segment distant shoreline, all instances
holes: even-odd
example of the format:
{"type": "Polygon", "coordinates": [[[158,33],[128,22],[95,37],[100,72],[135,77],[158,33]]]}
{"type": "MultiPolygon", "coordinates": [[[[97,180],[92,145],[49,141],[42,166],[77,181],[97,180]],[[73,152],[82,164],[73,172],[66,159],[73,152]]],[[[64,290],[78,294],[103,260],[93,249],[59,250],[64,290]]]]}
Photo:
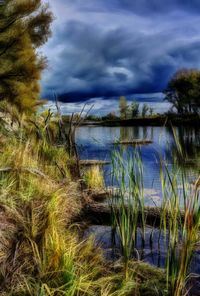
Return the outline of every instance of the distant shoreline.
{"type": "Polygon", "coordinates": [[[170,114],[168,115],[158,115],[146,117],[139,117],[132,119],[122,119],[106,120],[88,121],[86,120],[81,123],[81,126],[85,126],[89,125],[94,126],[166,126],[196,126],[198,127],[200,123],[200,116],[198,115],[178,115],[170,114]]]}

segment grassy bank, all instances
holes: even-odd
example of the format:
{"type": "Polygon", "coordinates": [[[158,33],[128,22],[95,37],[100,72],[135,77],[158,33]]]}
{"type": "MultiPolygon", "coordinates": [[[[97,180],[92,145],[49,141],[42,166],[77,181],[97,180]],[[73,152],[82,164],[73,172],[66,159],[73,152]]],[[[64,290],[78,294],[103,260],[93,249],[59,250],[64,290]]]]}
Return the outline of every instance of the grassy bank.
{"type": "MultiPolygon", "coordinates": [[[[21,115],[12,105],[1,104],[1,123],[0,180],[0,295],[38,295],[43,296],[56,295],[95,295],[99,296],[130,295],[154,295],[165,288],[165,279],[163,271],[139,262],[130,262],[128,277],[124,277],[123,265],[120,261],[115,265],[111,262],[106,262],[102,255],[101,249],[96,247],[92,237],[86,241],[79,238],[79,226],[74,223],[83,207],[86,204],[77,172],[77,163],[76,154],[72,154],[69,146],[68,131],[63,138],[60,129],[61,122],[59,117],[53,115],[49,112],[45,112],[41,115],[21,115]]],[[[86,182],[91,188],[93,178],[89,173],[86,177],[86,182]]]]}

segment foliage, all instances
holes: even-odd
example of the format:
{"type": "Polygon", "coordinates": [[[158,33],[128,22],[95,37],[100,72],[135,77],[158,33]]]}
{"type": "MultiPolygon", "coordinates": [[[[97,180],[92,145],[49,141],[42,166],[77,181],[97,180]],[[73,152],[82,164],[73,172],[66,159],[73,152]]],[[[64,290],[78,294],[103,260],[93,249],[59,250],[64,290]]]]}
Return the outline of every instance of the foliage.
{"type": "Polygon", "coordinates": [[[109,113],[105,116],[102,117],[102,120],[114,120],[118,119],[118,118],[115,113],[116,112],[111,112],[109,113]]]}
{"type": "Polygon", "coordinates": [[[100,121],[101,119],[101,117],[91,114],[92,115],[88,115],[86,118],[86,120],[91,121],[100,121]]]}
{"type": "MultiPolygon", "coordinates": [[[[190,278],[190,265],[195,251],[198,246],[199,242],[200,212],[199,200],[200,194],[200,177],[193,183],[188,183],[188,176],[184,168],[180,168],[179,163],[180,161],[184,162],[185,158],[185,154],[174,130],[174,137],[176,144],[177,153],[173,160],[173,167],[169,166],[164,159],[160,158],[160,177],[162,189],[162,203],[160,209],[160,220],[158,244],[158,249],[160,253],[160,237],[163,237],[166,253],[166,270],[165,268],[166,279],[163,294],[169,295],[180,296],[187,295],[188,285],[188,281],[190,278]]],[[[121,151],[115,150],[113,153],[112,166],[113,182],[117,188],[115,188],[111,202],[113,232],[117,234],[117,238],[120,242],[124,265],[125,279],[129,277],[131,257],[139,258],[139,253],[136,249],[136,237],[137,231],[141,231],[142,244],[144,249],[146,244],[145,237],[146,209],[144,206],[144,195],[143,174],[141,158],[136,148],[132,156],[125,154],[121,151]]],[[[155,226],[153,226],[150,238],[150,245],[152,239],[155,226]]]]}
{"type": "Polygon", "coordinates": [[[20,125],[11,126],[9,130],[9,123],[1,124],[2,129],[0,163],[1,171],[0,194],[0,206],[2,210],[0,229],[0,233],[1,239],[0,244],[1,260],[0,269],[0,292],[2,296],[4,291],[8,295],[39,295],[39,290],[44,286],[55,288],[61,284],[61,271],[65,263],[64,259],[67,255],[66,236],[66,231],[65,226],[70,222],[72,217],[78,213],[81,205],[77,188],[77,184],[72,182],[70,176],[67,165],[68,157],[63,148],[54,147],[53,142],[50,143],[46,125],[43,125],[43,118],[38,116],[33,126],[30,121],[27,126],[27,118],[21,118],[20,125]],[[38,130],[40,130],[42,137],[38,137],[38,130]],[[7,225],[6,229],[2,225],[7,225]]]}
{"type": "Polygon", "coordinates": [[[200,99],[199,101],[200,93],[200,71],[193,69],[182,69],[178,71],[177,71],[169,82],[167,88],[164,92],[165,96],[165,100],[166,100],[172,104],[172,108],[174,108],[178,113],[183,114],[192,113],[196,113],[199,111],[200,107],[200,99]]]}
{"type": "Polygon", "coordinates": [[[103,259],[101,250],[94,243],[93,238],[88,238],[87,241],[79,239],[76,226],[72,224],[73,219],[79,214],[82,207],[82,196],[77,182],[73,182],[69,168],[71,160],[62,146],[56,146],[56,139],[58,119],[51,116],[51,112],[47,111],[40,115],[33,115],[28,117],[24,114],[20,115],[14,107],[8,105],[3,107],[7,112],[5,118],[10,120],[2,120],[0,126],[1,131],[0,176],[0,209],[1,213],[0,222],[0,294],[5,296],[30,295],[59,296],[65,295],[70,296],[126,296],[134,294],[140,295],[155,295],[157,283],[163,281],[163,273],[141,263],[136,265],[130,262],[128,276],[125,281],[121,264],[115,269],[109,261],[108,265],[103,259]]]}
{"type": "Polygon", "coordinates": [[[127,101],[125,97],[123,96],[121,96],[119,100],[120,118],[121,119],[132,119],[140,116],[145,117],[148,115],[152,116],[153,114],[153,108],[149,107],[146,103],[144,104],[143,104],[141,112],[140,111],[140,105],[138,102],[134,101],[130,104],[127,104],[127,101]]]}
{"type": "Polygon", "coordinates": [[[143,104],[142,111],[142,117],[145,117],[146,116],[148,111],[149,111],[149,108],[147,104],[145,104],[147,103],[143,104]]]}
{"type": "Polygon", "coordinates": [[[149,107],[149,112],[150,116],[152,116],[154,112],[154,109],[151,107],[149,107]]]}
{"type": "Polygon", "coordinates": [[[196,246],[199,241],[200,213],[199,202],[200,190],[199,192],[200,178],[193,184],[188,183],[186,172],[184,168],[180,169],[176,162],[180,159],[184,162],[185,156],[183,150],[178,140],[174,129],[174,135],[177,147],[178,160],[174,157],[174,165],[171,173],[167,165],[167,164],[161,161],[161,180],[163,195],[163,200],[161,212],[161,224],[160,226],[164,231],[166,237],[167,253],[166,265],[167,287],[168,290],[171,295],[179,296],[187,294],[187,282],[189,278],[189,268],[196,246]]]}
{"type": "Polygon", "coordinates": [[[116,229],[120,239],[122,255],[123,255],[124,265],[125,278],[128,278],[128,264],[136,247],[136,242],[137,228],[140,221],[142,226],[142,236],[144,241],[145,233],[145,225],[144,202],[144,198],[143,171],[143,167],[141,161],[140,154],[137,150],[128,156],[127,161],[124,162],[124,158],[123,151],[119,151],[115,150],[112,156],[113,182],[117,182],[118,189],[113,195],[111,202],[111,208],[113,216],[113,223],[112,225],[113,229],[116,229]],[[142,218],[141,222],[139,218],[139,211],[142,218]]]}
{"type": "Polygon", "coordinates": [[[46,67],[46,60],[37,53],[36,49],[40,46],[45,43],[50,35],[50,29],[49,27],[52,20],[52,15],[48,8],[48,6],[43,4],[41,0],[26,0],[22,1],[10,0],[3,0],[0,4],[0,100],[7,100],[17,105],[20,111],[32,110],[36,107],[39,96],[40,88],[39,83],[41,72],[46,67]]]}
{"type": "Polygon", "coordinates": [[[128,106],[127,105],[127,101],[125,96],[120,96],[119,101],[120,117],[122,119],[126,119],[127,117],[127,110],[128,106]]]}
{"type": "Polygon", "coordinates": [[[129,106],[131,118],[137,117],[139,114],[139,104],[140,103],[135,102],[131,103],[130,108],[129,106]]]}

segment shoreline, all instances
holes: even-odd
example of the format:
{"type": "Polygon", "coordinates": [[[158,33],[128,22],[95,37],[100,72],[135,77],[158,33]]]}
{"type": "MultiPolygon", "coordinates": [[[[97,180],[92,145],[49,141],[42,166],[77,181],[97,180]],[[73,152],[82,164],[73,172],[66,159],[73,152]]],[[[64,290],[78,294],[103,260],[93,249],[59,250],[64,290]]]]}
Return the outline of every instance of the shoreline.
{"type": "Polygon", "coordinates": [[[150,117],[146,117],[144,118],[140,117],[132,119],[124,119],[106,120],[92,121],[88,121],[86,120],[81,123],[80,126],[108,126],[112,127],[117,126],[193,126],[191,127],[199,126],[200,122],[200,116],[198,115],[157,115],[159,116],[150,117]]]}

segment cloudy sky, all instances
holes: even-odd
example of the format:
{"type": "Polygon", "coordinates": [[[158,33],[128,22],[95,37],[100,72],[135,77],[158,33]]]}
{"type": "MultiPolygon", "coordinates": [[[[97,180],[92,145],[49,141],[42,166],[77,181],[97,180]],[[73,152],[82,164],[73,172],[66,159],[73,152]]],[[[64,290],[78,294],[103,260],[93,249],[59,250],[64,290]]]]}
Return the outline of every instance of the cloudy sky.
{"type": "Polygon", "coordinates": [[[63,101],[78,102],[90,98],[96,98],[101,97],[105,98],[129,94],[160,93],[173,73],[180,68],[200,68],[200,0],[78,0],[48,0],[56,19],[53,25],[53,36],[42,50],[48,58],[49,66],[43,75],[42,84],[42,95],[50,98],[53,92],[58,94],[63,101]]]}

